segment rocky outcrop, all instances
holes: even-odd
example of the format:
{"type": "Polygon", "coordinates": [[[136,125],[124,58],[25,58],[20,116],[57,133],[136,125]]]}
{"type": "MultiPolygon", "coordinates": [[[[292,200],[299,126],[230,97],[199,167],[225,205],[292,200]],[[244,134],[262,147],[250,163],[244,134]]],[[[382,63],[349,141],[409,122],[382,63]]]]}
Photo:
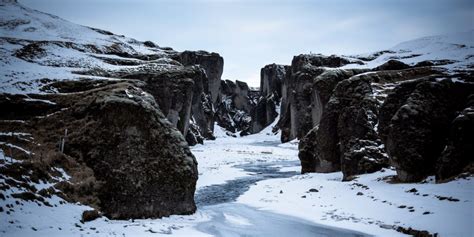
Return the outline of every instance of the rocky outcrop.
{"type": "Polygon", "coordinates": [[[319,124],[324,108],[329,101],[330,98],[333,93],[334,89],[338,83],[353,76],[368,71],[364,69],[329,69],[317,76],[313,79],[313,83],[311,99],[311,114],[313,126],[319,124]]]}
{"type": "Polygon", "coordinates": [[[266,97],[273,96],[277,98],[281,98],[282,94],[281,87],[282,82],[284,79],[289,68],[290,67],[286,65],[270,64],[262,68],[260,74],[260,90],[261,96],[266,97]]]}
{"type": "MultiPolygon", "coordinates": [[[[214,116],[220,91],[221,77],[223,70],[224,60],[218,53],[211,53],[204,51],[185,51],[177,54],[171,58],[173,58],[185,66],[192,66],[195,72],[197,67],[204,69],[204,74],[196,73],[188,77],[193,79],[194,83],[192,96],[184,97],[171,97],[175,100],[180,100],[192,98],[191,113],[188,120],[183,120],[182,124],[188,124],[183,132],[189,144],[194,145],[198,143],[202,143],[204,139],[213,139],[215,138],[213,134],[215,120],[214,116]],[[188,132],[189,126],[193,128],[188,132]]],[[[183,107],[183,111],[188,111],[189,107],[183,107]]],[[[168,89],[168,86],[162,86],[163,89],[168,89]]]]}
{"type": "Polygon", "coordinates": [[[252,120],[251,113],[256,104],[256,99],[258,98],[258,94],[251,90],[245,82],[238,81],[234,82],[229,80],[221,80],[221,92],[220,97],[221,103],[218,105],[216,113],[216,120],[219,125],[229,131],[234,133],[240,131],[240,135],[247,135],[252,133],[251,130],[252,120]]]}
{"type": "Polygon", "coordinates": [[[252,89],[244,82],[238,81],[222,80],[221,85],[220,97],[221,103],[217,106],[216,121],[220,126],[233,133],[240,132],[240,135],[247,135],[257,133],[274,122],[278,115],[277,109],[281,102],[282,90],[282,83],[290,66],[271,64],[261,69],[261,78],[259,91],[252,89]]]}
{"type": "Polygon", "coordinates": [[[374,172],[388,165],[388,160],[384,150],[384,146],[378,135],[377,130],[379,126],[379,108],[385,97],[384,91],[390,89],[392,84],[400,81],[421,78],[438,73],[438,72],[429,68],[418,68],[394,71],[382,71],[361,73],[365,70],[329,70],[316,77],[314,81],[313,92],[322,109],[314,118],[319,123],[300,142],[300,150],[299,157],[302,163],[302,172],[332,172],[341,170],[346,180],[357,174],[374,172]]]}
{"type": "Polygon", "coordinates": [[[206,89],[212,98],[212,102],[215,106],[218,102],[219,92],[220,92],[221,78],[223,72],[224,60],[219,54],[215,53],[209,53],[205,51],[185,51],[178,54],[177,60],[186,66],[194,65],[198,65],[202,67],[205,71],[208,79],[207,89],[206,89]]]}
{"type": "Polygon", "coordinates": [[[379,147],[381,144],[377,139],[374,129],[377,117],[377,102],[372,96],[372,89],[370,85],[370,79],[355,77],[347,80],[344,80],[338,84],[330,101],[326,106],[317,131],[315,142],[315,157],[318,161],[319,166],[315,167],[317,172],[330,172],[342,170],[345,179],[356,174],[376,171],[388,163],[386,161],[383,156],[379,157],[368,156],[369,149],[380,151],[379,147]]]}
{"type": "Polygon", "coordinates": [[[187,67],[172,67],[167,70],[152,72],[145,71],[135,72],[121,76],[122,78],[131,79],[137,79],[144,82],[141,87],[156,98],[156,102],[158,103],[160,109],[173,126],[177,127],[180,132],[185,135],[187,133],[191,116],[191,107],[193,100],[195,81],[200,82],[205,77],[204,73],[197,68],[187,67]]]}
{"type": "MultiPolygon", "coordinates": [[[[90,90],[63,94],[33,95],[25,96],[2,94],[0,102],[12,104],[19,102],[25,108],[30,109],[30,113],[17,118],[10,114],[1,114],[0,129],[31,134],[35,142],[20,144],[10,141],[30,151],[25,162],[36,162],[41,164],[46,174],[53,171],[50,165],[61,164],[72,178],[69,182],[58,183],[57,188],[63,191],[61,195],[64,199],[89,205],[97,208],[108,217],[118,219],[143,218],[153,218],[177,214],[189,214],[195,212],[194,194],[197,177],[197,163],[181,133],[172,125],[160,111],[154,97],[131,83],[118,83],[90,90]],[[37,107],[38,103],[48,104],[49,108],[37,107]],[[24,123],[11,123],[23,119],[24,123]]],[[[15,156],[18,160],[22,156],[15,156]]]]}
{"type": "MultiPolygon", "coordinates": [[[[373,69],[373,71],[377,71],[392,70],[401,70],[410,68],[410,66],[404,63],[397,60],[392,59],[373,69]]],[[[419,67],[424,66],[421,64],[417,66],[419,67]]],[[[427,65],[430,66],[432,65],[427,65]]]]}
{"type": "Polygon", "coordinates": [[[301,165],[301,174],[307,173],[316,172],[320,166],[319,159],[315,155],[315,150],[317,145],[316,143],[316,139],[319,127],[317,126],[310,130],[307,135],[300,140],[298,149],[299,149],[298,157],[299,157],[301,165]]]}
{"type": "Polygon", "coordinates": [[[468,114],[469,108],[465,109],[470,95],[474,93],[474,88],[472,83],[453,82],[449,79],[437,80],[419,80],[411,82],[403,83],[390,94],[382,107],[381,112],[382,117],[380,127],[381,136],[384,140],[391,162],[396,168],[398,177],[401,181],[408,182],[420,181],[427,176],[434,174],[438,165],[438,179],[444,179],[458,173],[469,163],[472,156],[472,150],[466,149],[465,142],[469,142],[470,136],[465,132],[469,130],[470,122],[469,117],[464,117],[457,118],[457,114],[464,110],[468,114]],[[449,135],[452,130],[451,138],[449,135]]]}
{"type": "Polygon", "coordinates": [[[276,119],[278,115],[277,108],[280,105],[282,93],[282,88],[281,84],[285,77],[289,66],[280,65],[274,64],[270,64],[261,69],[260,90],[260,96],[255,107],[251,112],[252,122],[252,127],[251,129],[252,133],[257,133],[263,129],[268,126],[276,119]]]}
{"type": "MultiPolygon", "coordinates": [[[[357,174],[374,172],[391,164],[396,168],[399,180],[405,182],[419,181],[425,177],[436,173],[439,181],[447,179],[464,171],[472,169],[472,150],[467,144],[472,143],[471,128],[472,122],[468,115],[471,111],[467,100],[468,96],[474,93],[472,85],[468,83],[453,82],[449,79],[443,80],[443,72],[433,67],[411,67],[398,61],[392,60],[370,71],[360,70],[325,69],[321,72],[310,66],[296,73],[296,80],[312,93],[312,97],[301,97],[305,91],[299,90],[298,104],[301,108],[306,108],[298,115],[307,118],[293,123],[300,127],[311,122],[314,127],[301,139],[299,147],[299,156],[302,166],[302,172],[330,172],[342,170],[344,181],[357,174]],[[301,80],[315,74],[312,86],[309,86],[309,79],[301,80]],[[461,116],[456,115],[464,109],[461,116]]],[[[466,82],[469,75],[459,75],[466,82]]]]}
{"type": "MultiPolygon", "coordinates": [[[[205,139],[215,139],[213,134],[215,118],[214,120],[215,110],[209,89],[209,79],[205,71],[200,65],[186,66],[179,65],[179,63],[170,59],[170,65],[164,66],[155,62],[150,62],[144,65],[130,69],[126,68],[113,71],[97,69],[80,72],[85,75],[92,75],[142,81],[139,86],[154,96],[159,104],[160,108],[173,125],[179,129],[191,146],[201,142],[205,139]]],[[[191,54],[191,51],[186,54],[191,54]]]]}
{"type": "Polygon", "coordinates": [[[1,56],[10,63],[24,62],[34,67],[38,65],[49,68],[57,72],[58,78],[41,70],[37,74],[19,78],[15,72],[9,75],[9,83],[2,84],[2,89],[8,91],[27,91],[54,93],[54,82],[80,78],[95,80],[97,76],[113,79],[125,79],[145,81],[143,88],[155,96],[162,111],[174,126],[191,141],[214,138],[213,133],[215,106],[219,93],[220,79],[223,69],[223,59],[219,54],[202,51],[192,51],[178,52],[168,47],[161,47],[150,41],[143,42],[98,29],[76,25],[56,17],[29,9],[17,4],[11,4],[16,10],[12,13],[13,21],[6,20],[0,25],[4,25],[6,35],[0,38],[2,47],[1,56]],[[73,28],[82,33],[77,35],[69,31],[59,34],[56,29],[73,28]],[[36,31],[44,31],[49,37],[42,39],[35,35],[36,31]],[[16,33],[17,27],[31,29],[25,34],[16,33]],[[192,133],[188,135],[189,126],[193,126],[192,133]],[[15,27],[14,21],[18,23],[15,27]]]}
{"type": "Polygon", "coordinates": [[[463,172],[474,173],[474,150],[473,146],[474,142],[474,94],[471,94],[468,104],[468,107],[463,110],[452,122],[447,140],[447,144],[436,163],[436,179],[439,181],[445,181],[463,172]]]}
{"type": "Polygon", "coordinates": [[[348,59],[336,56],[310,55],[300,55],[293,58],[291,66],[282,83],[282,97],[280,118],[278,125],[282,132],[281,139],[283,143],[298,138],[304,137],[313,127],[317,125],[320,116],[317,111],[322,107],[321,103],[313,92],[313,82],[315,78],[325,72],[327,67],[339,67],[351,63],[348,59]]]}
{"type": "Polygon", "coordinates": [[[122,73],[116,77],[131,79],[136,79],[145,82],[141,87],[155,97],[160,108],[173,125],[178,128],[187,139],[190,145],[194,145],[198,142],[202,142],[203,139],[213,139],[214,114],[214,110],[208,88],[208,79],[204,70],[199,66],[175,66],[151,72],[146,69],[142,70],[122,73]],[[194,127],[188,135],[190,126],[194,127]]]}

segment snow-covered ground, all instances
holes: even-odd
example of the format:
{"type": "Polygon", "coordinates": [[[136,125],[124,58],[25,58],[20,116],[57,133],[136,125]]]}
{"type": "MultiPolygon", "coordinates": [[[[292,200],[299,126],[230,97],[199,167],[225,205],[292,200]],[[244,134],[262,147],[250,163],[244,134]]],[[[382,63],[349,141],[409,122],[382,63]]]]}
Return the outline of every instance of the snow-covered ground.
{"type": "Polygon", "coordinates": [[[237,202],[284,214],[296,216],[322,224],[352,229],[380,236],[397,235],[397,232],[387,232],[383,230],[399,226],[421,230],[427,230],[432,233],[438,233],[442,236],[473,236],[474,230],[472,223],[474,210],[473,199],[473,193],[474,183],[472,178],[453,181],[445,184],[434,184],[432,180],[423,184],[390,184],[384,179],[397,173],[391,170],[385,170],[372,174],[362,175],[356,180],[349,182],[341,182],[342,178],[341,173],[299,175],[286,179],[268,180],[260,182],[239,198],[237,202]],[[459,201],[440,200],[444,198],[451,198],[459,201]],[[409,191],[416,188],[416,192],[409,191]]]}
{"type": "MultiPolygon", "coordinates": [[[[398,226],[437,233],[441,236],[474,236],[474,228],[472,223],[474,212],[474,181],[472,177],[457,180],[442,184],[434,184],[434,176],[422,183],[406,184],[390,183],[390,178],[397,174],[394,170],[386,169],[372,174],[361,175],[355,180],[348,182],[342,182],[342,172],[323,174],[310,174],[298,175],[288,178],[263,180],[251,187],[249,191],[238,198],[237,202],[255,207],[264,210],[302,218],[320,224],[351,229],[378,236],[397,236],[402,235],[392,229],[398,226]]],[[[208,142],[204,145],[195,147],[193,151],[198,159],[201,172],[206,173],[205,169],[215,170],[212,176],[221,180],[231,179],[242,174],[230,166],[254,159],[267,161],[278,160],[297,160],[297,143],[279,144],[279,136],[271,135],[269,127],[261,133],[242,138],[222,137],[213,142],[208,142]],[[224,166],[228,167],[231,172],[227,176],[227,170],[218,171],[215,167],[224,166]],[[198,149],[206,152],[196,153],[198,149]]],[[[280,171],[300,170],[299,166],[286,167],[280,171]]],[[[204,173],[198,182],[202,186],[207,182],[204,173]]]]}
{"type": "MultiPolygon", "coordinates": [[[[393,226],[411,227],[415,229],[438,233],[442,236],[473,236],[474,229],[471,223],[474,211],[474,178],[461,179],[442,184],[435,184],[431,178],[422,183],[408,184],[393,184],[388,180],[396,173],[392,170],[387,169],[373,174],[361,175],[351,182],[341,182],[342,173],[294,175],[288,178],[269,179],[258,182],[234,201],[211,206],[199,206],[195,215],[185,216],[172,216],[167,218],[157,219],[118,221],[101,218],[91,222],[80,223],[81,212],[91,208],[77,204],[62,203],[61,199],[57,197],[48,200],[53,207],[40,206],[35,202],[21,201],[7,196],[6,200],[0,200],[0,205],[5,209],[0,214],[0,235],[5,236],[156,236],[162,235],[183,236],[210,236],[217,235],[236,236],[235,233],[261,235],[261,230],[272,230],[291,227],[299,230],[302,234],[315,233],[323,236],[340,235],[347,232],[350,237],[358,235],[341,228],[377,236],[404,236],[393,230],[393,226]],[[319,232],[307,232],[315,229],[319,232]]],[[[299,171],[296,141],[284,144],[279,143],[279,136],[271,134],[270,127],[258,134],[236,138],[226,135],[217,127],[217,139],[191,148],[199,163],[198,192],[211,185],[221,185],[233,180],[249,177],[256,174],[235,166],[256,163],[278,167],[275,163],[296,164],[292,167],[284,166],[280,171],[299,171]]],[[[9,163],[11,159],[1,152],[2,159],[9,163]]],[[[281,229],[280,234],[290,233],[281,229]]]]}

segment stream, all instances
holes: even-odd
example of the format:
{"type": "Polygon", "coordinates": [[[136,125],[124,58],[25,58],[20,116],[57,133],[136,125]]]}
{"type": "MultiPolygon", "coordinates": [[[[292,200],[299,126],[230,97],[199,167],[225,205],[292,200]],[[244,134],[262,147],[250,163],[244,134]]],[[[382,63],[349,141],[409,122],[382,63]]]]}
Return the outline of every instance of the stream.
{"type": "Polygon", "coordinates": [[[276,162],[255,162],[234,166],[252,174],[249,176],[235,179],[222,184],[207,186],[200,189],[196,192],[195,198],[198,208],[210,214],[212,218],[209,221],[201,223],[196,227],[199,231],[210,234],[214,236],[237,237],[257,236],[294,237],[303,237],[310,236],[314,237],[335,236],[345,237],[347,236],[356,237],[369,236],[363,233],[321,225],[295,217],[275,213],[258,209],[247,205],[236,203],[237,198],[249,189],[251,185],[263,180],[277,178],[288,178],[299,173],[294,171],[283,172],[279,170],[283,167],[293,167],[299,165],[299,161],[280,161],[276,162]]]}

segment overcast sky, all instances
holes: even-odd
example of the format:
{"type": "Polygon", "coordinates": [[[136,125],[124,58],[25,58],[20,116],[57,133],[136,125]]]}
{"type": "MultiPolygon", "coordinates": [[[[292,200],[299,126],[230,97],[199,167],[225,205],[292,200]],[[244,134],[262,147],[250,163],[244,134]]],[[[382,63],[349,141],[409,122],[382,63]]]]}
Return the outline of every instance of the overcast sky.
{"type": "Polygon", "coordinates": [[[246,81],[253,86],[259,86],[260,68],[271,63],[290,64],[293,56],[301,53],[348,54],[369,52],[389,48],[400,42],[424,36],[471,30],[474,28],[474,0],[342,0],[263,0],[259,1],[239,0],[121,0],[19,0],[24,5],[59,16],[73,22],[107,30],[141,40],[151,40],[161,46],[169,46],[179,51],[200,49],[216,52],[223,56],[225,61],[223,78],[246,81]]]}

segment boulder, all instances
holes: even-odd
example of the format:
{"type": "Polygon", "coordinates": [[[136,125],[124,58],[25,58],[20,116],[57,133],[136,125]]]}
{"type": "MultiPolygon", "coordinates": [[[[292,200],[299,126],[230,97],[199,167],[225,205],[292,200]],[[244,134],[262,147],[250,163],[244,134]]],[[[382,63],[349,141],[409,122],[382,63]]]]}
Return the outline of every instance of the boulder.
{"type": "MultiPolygon", "coordinates": [[[[468,96],[474,92],[473,83],[454,82],[449,79],[441,80],[432,79],[402,84],[400,89],[396,89],[389,95],[382,108],[383,122],[380,128],[391,163],[395,166],[398,178],[404,182],[417,182],[434,173],[439,159],[441,163],[439,167],[440,173],[439,177],[444,178],[458,172],[468,161],[464,157],[463,148],[460,148],[461,155],[455,155],[456,152],[451,153],[457,145],[447,143],[451,125],[455,131],[457,126],[468,126],[464,129],[469,129],[469,122],[464,125],[462,119],[453,124],[457,113],[465,108],[468,96]],[[452,173],[442,174],[443,167],[447,167],[446,162],[452,163],[452,173]],[[444,150],[444,157],[439,158],[444,150]]],[[[469,139],[460,134],[460,140],[469,139]]],[[[463,147],[462,143],[458,145],[463,147]]]]}
{"type": "MultiPolygon", "coordinates": [[[[24,146],[33,152],[29,159],[36,159],[40,161],[56,159],[58,163],[63,163],[66,170],[72,177],[69,183],[58,184],[57,188],[62,189],[66,200],[78,202],[98,208],[105,216],[115,219],[146,218],[157,218],[174,214],[190,214],[195,211],[194,194],[198,174],[197,163],[181,133],[169,122],[160,110],[154,98],[134,84],[119,82],[118,83],[90,90],[65,94],[28,95],[36,101],[42,100],[55,104],[56,108],[46,116],[33,116],[25,123],[19,124],[21,131],[29,132],[40,145],[24,146]],[[64,146],[60,146],[59,140],[64,140],[64,146]]],[[[51,172],[49,167],[46,172],[51,172]]]]}
{"type": "Polygon", "coordinates": [[[372,150],[380,151],[379,147],[381,143],[377,138],[375,130],[375,126],[377,122],[377,102],[372,96],[372,92],[371,81],[367,78],[355,76],[349,79],[341,81],[336,87],[333,95],[327,105],[320,122],[318,132],[316,135],[316,145],[315,154],[320,166],[315,170],[321,172],[330,172],[342,170],[345,180],[353,175],[362,173],[373,172],[387,165],[387,159],[383,156],[374,156],[372,150]]]}
{"type": "Polygon", "coordinates": [[[315,153],[316,145],[317,147],[316,140],[316,135],[318,131],[318,126],[316,126],[308,132],[308,134],[300,140],[298,148],[299,150],[298,156],[300,160],[301,166],[301,172],[302,174],[307,173],[316,172],[318,167],[320,166],[319,163],[319,159],[316,158],[315,153]]]}
{"type": "Polygon", "coordinates": [[[474,173],[474,146],[473,148],[474,140],[474,94],[471,94],[468,106],[452,121],[447,142],[447,144],[437,161],[436,168],[436,181],[441,182],[447,180],[463,172],[474,173]]]}

